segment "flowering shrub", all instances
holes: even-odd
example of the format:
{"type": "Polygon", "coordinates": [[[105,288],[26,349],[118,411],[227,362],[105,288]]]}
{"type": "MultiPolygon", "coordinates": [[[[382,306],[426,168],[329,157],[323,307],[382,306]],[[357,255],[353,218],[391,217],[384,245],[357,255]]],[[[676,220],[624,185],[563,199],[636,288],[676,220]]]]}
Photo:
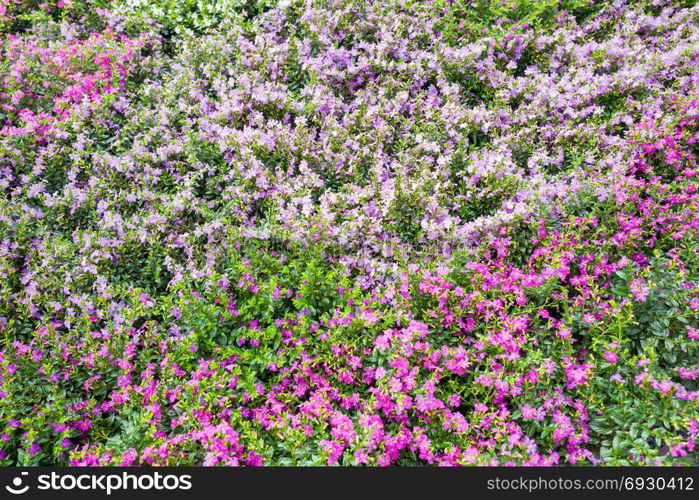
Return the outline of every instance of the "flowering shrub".
{"type": "Polygon", "coordinates": [[[216,27],[221,21],[234,17],[241,21],[247,18],[253,18],[272,7],[276,3],[271,0],[190,0],[117,0],[113,2],[113,9],[130,17],[137,16],[144,16],[157,22],[166,35],[182,34],[184,32],[200,33],[216,27]]]}
{"type": "Polygon", "coordinates": [[[699,9],[690,2],[507,1],[363,2],[348,0],[270,2],[133,2],[3,2],[0,139],[0,463],[7,465],[662,465],[697,464],[699,429],[699,200],[697,159],[699,134],[699,9]]]}
{"type": "Polygon", "coordinates": [[[65,121],[73,108],[79,105],[88,108],[125,89],[127,77],[136,61],[134,59],[146,43],[145,39],[133,40],[116,36],[109,28],[102,33],[90,34],[88,38],[61,42],[42,47],[25,38],[9,37],[2,57],[10,63],[2,75],[5,90],[1,96],[5,124],[0,131],[0,135],[13,136],[35,135],[42,143],[47,132],[58,122],[65,121]]]}

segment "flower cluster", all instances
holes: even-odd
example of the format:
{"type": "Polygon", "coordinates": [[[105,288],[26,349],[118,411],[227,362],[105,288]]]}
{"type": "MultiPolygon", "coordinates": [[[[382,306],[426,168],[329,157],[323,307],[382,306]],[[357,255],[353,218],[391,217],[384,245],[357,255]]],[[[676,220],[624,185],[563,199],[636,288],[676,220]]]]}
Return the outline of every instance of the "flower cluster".
{"type": "Polygon", "coordinates": [[[688,2],[666,0],[599,2],[586,0],[381,2],[325,0],[182,2],[168,11],[164,1],[29,2],[0,0],[3,64],[0,70],[0,463],[10,465],[564,465],[568,464],[655,465],[697,464],[699,430],[699,8],[688,2]]]}

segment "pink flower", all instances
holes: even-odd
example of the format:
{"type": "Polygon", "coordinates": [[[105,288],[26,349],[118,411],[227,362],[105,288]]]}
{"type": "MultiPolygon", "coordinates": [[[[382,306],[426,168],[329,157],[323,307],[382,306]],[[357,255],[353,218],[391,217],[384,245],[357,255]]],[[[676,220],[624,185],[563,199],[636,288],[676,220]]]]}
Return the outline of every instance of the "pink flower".
{"type": "Polygon", "coordinates": [[[633,294],[638,301],[642,302],[646,301],[647,297],[650,293],[651,289],[647,286],[644,283],[640,278],[629,283],[630,289],[633,294]]]}
{"type": "Polygon", "coordinates": [[[609,350],[605,350],[604,353],[604,359],[608,362],[613,364],[617,362],[619,358],[617,353],[614,351],[609,350]]]}
{"type": "Polygon", "coordinates": [[[587,382],[590,375],[590,370],[596,366],[589,363],[578,365],[573,362],[568,358],[564,358],[564,362],[565,363],[564,369],[567,379],[566,387],[570,389],[574,388],[587,382]]]}

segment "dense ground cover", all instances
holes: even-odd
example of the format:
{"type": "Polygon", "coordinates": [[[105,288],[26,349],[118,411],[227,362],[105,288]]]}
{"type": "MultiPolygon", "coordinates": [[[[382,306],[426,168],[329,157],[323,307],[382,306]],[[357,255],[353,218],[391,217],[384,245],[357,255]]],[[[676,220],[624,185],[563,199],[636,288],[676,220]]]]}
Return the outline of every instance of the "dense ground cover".
{"type": "Polygon", "coordinates": [[[0,463],[6,465],[316,465],[438,465],[697,464],[699,428],[699,168],[699,8],[689,1],[506,0],[501,2],[324,0],[112,1],[0,0],[0,463]]]}

